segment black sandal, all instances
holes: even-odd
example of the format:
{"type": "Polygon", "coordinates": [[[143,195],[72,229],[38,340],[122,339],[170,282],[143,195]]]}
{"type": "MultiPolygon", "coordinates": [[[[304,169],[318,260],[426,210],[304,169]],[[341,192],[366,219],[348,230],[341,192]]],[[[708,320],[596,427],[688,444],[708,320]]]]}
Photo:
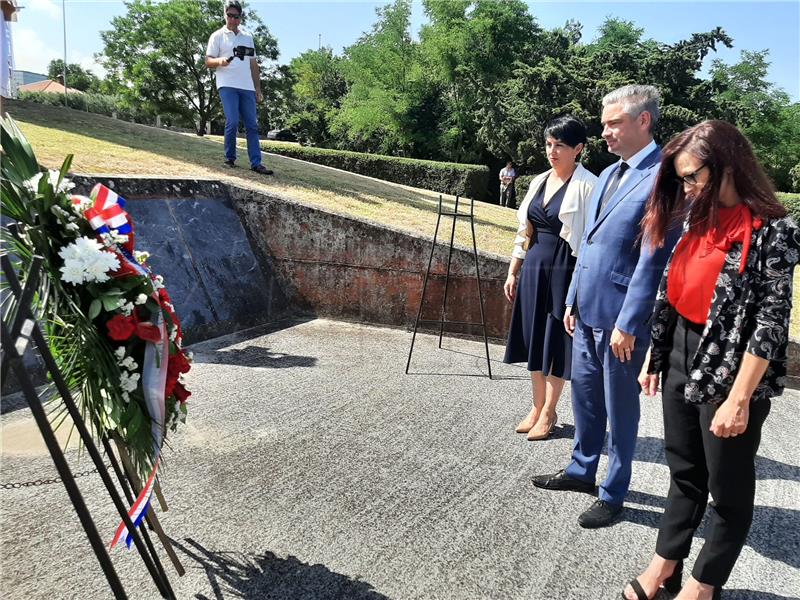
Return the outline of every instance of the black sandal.
{"type": "MultiPolygon", "coordinates": [[[[663,581],[660,587],[662,587],[672,594],[678,593],[682,587],[683,561],[679,560],[672,574],[663,581]]],[[[653,600],[658,593],[658,589],[652,598],[648,597],[637,578],[633,578],[629,583],[636,595],[638,600],[653,600]]],[[[623,600],[628,600],[623,589],[622,596],[623,600]]],[[[715,591],[715,600],[718,598],[716,590],[715,591]]]]}

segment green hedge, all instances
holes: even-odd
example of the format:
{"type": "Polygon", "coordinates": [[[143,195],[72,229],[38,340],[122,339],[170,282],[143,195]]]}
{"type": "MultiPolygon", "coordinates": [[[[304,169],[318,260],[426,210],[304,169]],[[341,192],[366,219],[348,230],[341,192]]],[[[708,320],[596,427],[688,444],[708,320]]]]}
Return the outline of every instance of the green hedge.
{"type": "Polygon", "coordinates": [[[517,207],[521,204],[527,192],[531,182],[535,177],[535,175],[527,175],[518,177],[515,181],[516,201],[517,207]]]}
{"type": "Polygon", "coordinates": [[[800,223],[800,193],[778,193],[779,200],[784,204],[790,214],[799,225],[800,223]]]}
{"type": "MultiPolygon", "coordinates": [[[[785,205],[789,212],[800,225],[800,193],[790,193],[778,192],[778,199],[785,205]]],[[[516,179],[515,185],[517,194],[517,206],[521,203],[534,176],[522,176],[516,179]]]]}
{"type": "MultiPolygon", "coordinates": [[[[115,116],[122,120],[140,123],[153,124],[155,117],[140,110],[133,109],[123,104],[117,96],[91,93],[68,93],[67,98],[67,107],[74,109],[107,116],[115,116]]],[[[64,94],[45,92],[20,92],[18,100],[56,106],[64,106],[64,94]]]]}
{"type": "Polygon", "coordinates": [[[479,165],[439,162],[388,156],[302,146],[295,144],[267,141],[260,144],[264,151],[332,167],[384,180],[443,193],[453,194],[484,201],[488,199],[489,171],[488,167],[479,165]]]}

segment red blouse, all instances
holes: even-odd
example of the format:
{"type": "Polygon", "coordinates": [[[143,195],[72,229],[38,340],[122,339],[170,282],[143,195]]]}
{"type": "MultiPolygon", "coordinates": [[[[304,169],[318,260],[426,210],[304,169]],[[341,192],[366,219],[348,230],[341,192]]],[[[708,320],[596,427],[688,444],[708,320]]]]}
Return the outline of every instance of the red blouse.
{"type": "Polygon", "coordinates": [[[692,322],[699,324],[705,323],[709,313],[717,280],[723,267],[726,256],[733,243],[743,243],[743,249],[739,272],[743,273],[746,264],[753,228],[760,229],[761,219],[753,219],[750,209],[743,202],[733,207],[719,207],[718,212],[718,225],[702,235],[687,233],[676,248],[670,267],[667,284],[667,296],[670,303],[680,315],[692,322]]]}

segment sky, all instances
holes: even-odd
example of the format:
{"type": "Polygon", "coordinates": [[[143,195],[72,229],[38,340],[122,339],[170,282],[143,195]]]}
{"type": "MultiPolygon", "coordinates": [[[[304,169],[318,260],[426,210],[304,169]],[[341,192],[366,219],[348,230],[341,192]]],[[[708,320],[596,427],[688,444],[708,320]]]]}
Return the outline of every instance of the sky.
{"type": "MultiPolygon", "coordinates": [[[[561,26],[570,18],[583,24],[583,41],[596,38],[598,28],[607,17],[612,16],[632,21],[645,32],[643,36],[670,44],[720,25],[733,40],[733,49],[723,48],[709,55],[704,64],[704,71],[715,57],[732,64],[738,61],[741,50],[758,51],[768,49],[771,62],[768,79],[787,92],[794,101],[800,101],[800,0],[764,1],[760,0],[679,2],[675,1],[606,1],[602,0],[552,1],[529,1],[530,9],[540,25],[548,29],[561,26]]],[[[122,0],[63,0],[37,0],[18,0],[25,7],[12,27],[16,68],[44,74],[50,60],[63,57],[64,49],[62,9],[66,14],[66,54],[68,63],[77,63],[102,75],[93,55],[102,50],[101,31],[109,30],[112,17],[126,13],[122,0]]],[[[339,53],[371,28],[376,19],[375,9],[385,2],[320,0],[314,1],[245,1],[245,10],[258,13],[278,41],[280,55],[278,63],[287,63],[294,57],[309,49],[316,49],[320,43],[339,53]]],[[[420,0],[413,3],[412,30],[416,33],[426,20],[420,0]]]]}

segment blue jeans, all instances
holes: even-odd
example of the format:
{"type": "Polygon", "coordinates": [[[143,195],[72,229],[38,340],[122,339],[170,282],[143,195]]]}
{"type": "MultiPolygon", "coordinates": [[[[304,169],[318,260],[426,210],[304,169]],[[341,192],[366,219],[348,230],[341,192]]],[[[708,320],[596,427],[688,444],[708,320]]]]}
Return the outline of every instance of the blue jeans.
{"type": "Polygon", "coordinates": [[[226,160],[236,161],[236,138],[240,117],[245,123],[248,155],[252,167],[256,167],[261,164],[261,152],[259,144],[259,138],[256,108],[256,97],[255,92],[231,87],[221,87],[219,92],[226,120],[224,136],[224,144],[226,160]]]}

